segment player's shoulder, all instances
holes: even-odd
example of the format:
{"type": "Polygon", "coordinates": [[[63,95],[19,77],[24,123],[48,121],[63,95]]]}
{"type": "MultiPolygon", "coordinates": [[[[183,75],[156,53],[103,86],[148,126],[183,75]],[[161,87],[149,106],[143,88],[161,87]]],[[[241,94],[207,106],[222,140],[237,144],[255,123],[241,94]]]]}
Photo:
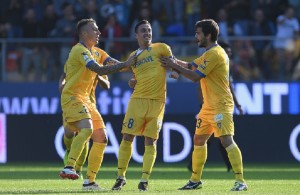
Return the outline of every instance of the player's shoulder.
{"type": "Polygon", "coordinates": [[[152,45],[152,47],[163,48],[170,48],[170,46],[165,43],[159,42],[155,43],[152,43],[151,47],[152,45]]]}
{"type": "Polygon", "coordinates": [[[106,53],[104,50],[98,47],[93,47],[93,49],[97,52],[101,54],[104,53],[106,53]]]}
{"type": "Polygon", "coordinates": [[[78,43],[72,47],[71,52],[72,53],[79,53],[88,52],[88,49],[86,47],[79,43],[78,43]]]}

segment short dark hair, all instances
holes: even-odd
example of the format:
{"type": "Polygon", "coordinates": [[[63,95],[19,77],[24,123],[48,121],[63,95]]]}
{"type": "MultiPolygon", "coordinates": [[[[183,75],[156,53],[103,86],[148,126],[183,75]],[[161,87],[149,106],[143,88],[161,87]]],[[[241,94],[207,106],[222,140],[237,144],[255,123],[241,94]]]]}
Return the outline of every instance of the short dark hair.
{"type": "Polygon", "coordinates": [[[96,23],[96,21],[94,19],[90,18],[88,19],[82,19],[78,21],[77,26],[77,32],[79,36],[82,27],[89,23],[96,23]]]}
{"type": "Polygon", "coordinates": [[[138,22],[135,26],[135,33],[137,33],[138,29],[139,26],[143,24],[150,24],[148,20],[142,20],[138,22]]]}
{"type": "Polygon", "coordinates": [[[204,19],[200,21],[197,21],[195,25],[195,29],[198,28],[202,28],[202,31],[204,34],[206,36],[210,34],[211,34],[211,41],[217,41],[219,33],[219,27],[217,23],[212,19],[204,19]]]}

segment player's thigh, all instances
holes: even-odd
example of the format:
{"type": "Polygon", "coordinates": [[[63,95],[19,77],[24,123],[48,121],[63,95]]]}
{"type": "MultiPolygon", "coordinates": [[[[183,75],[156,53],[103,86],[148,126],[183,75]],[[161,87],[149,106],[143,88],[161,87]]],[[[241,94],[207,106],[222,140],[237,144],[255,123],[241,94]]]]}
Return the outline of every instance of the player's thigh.
{"type": "Polygon", "coordinates": [[[214,120],[213,126],[214,130],[215,137],[226,136],[224,135],[229,135],[233,136],[234,134],[234,128],[233,115],[229,113],[224,113],[226,114],[221,114],[215,115],[214,120]]]}
{"type": "Polygon", "coordinates": [[[90,111],[92,119],[93,125],[93,129],[104,129],[106,128],[105,125],[104,121],[101,115],[95,106],[92,106],[90,109],[90,111]]]}
{"type": "Polygon", "coordinates": [[[146,118],[146,122],[143,134],[143,136],[155,139],[158,139],[160,130],[161,130],[162,126],[163,118],[164,118],[165,104],[164,102],[160,102],[155,100],[148,100],[148,111],[145,117],[146,118]]]}
{"type": "Polygon", "coordinates": [[[203,116],[199,115],[196,122],[195,135],[201,136],[204,135],[211,135],[213,132],[213,128],[211,122],[205,117],[201,117],[203,116]]]}
{"type": "Polygon", "coordinates": [[[144,104],[144,100],[142,99],[131,99],[128,105],[127,111],[124,118],[122,126],[122,131],[123,135],[124,133],[132,135],[141,135],[141,131],[143,131],[145,122],[145,117],[144,119],[145,113],[146,113],[148,108],[147,105],[144,104]]]}
{"type": "Polygon", "coordinates": [[[62,105],[63,117],[64,122],[69,123],[76,122],[85,119],[91,119],[91,114],[89,109],[89,105],[83,102],[79,101],[70,101],[70,102],[64,105],[62,105]]]}

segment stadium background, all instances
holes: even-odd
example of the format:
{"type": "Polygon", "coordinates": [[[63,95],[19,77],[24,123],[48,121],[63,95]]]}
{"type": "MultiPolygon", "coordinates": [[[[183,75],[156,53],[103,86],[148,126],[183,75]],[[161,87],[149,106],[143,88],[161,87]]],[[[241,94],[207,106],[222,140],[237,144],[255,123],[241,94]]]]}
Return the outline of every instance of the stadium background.
{"type": "MultiPolygon", "coordinates": [[[[97,21],[103,37],[99,46],[118,59],[125,59],[130,51],[138,47],[130,30],[136,20],[143,18],[151,20],[153,27],[153,41],[160,41],[168,43],[176,56],[180,59],[190,60],[204,52],[194,44],[193,25],[195,21],[204,18],[213,18],[221,24],[227,24],[225,33],[221,31],[220,39],[230,42],[234,53],[232,73],[238,99],[246,112],[244,116],[235,115],[236,140],[241,148],[245,162],[300,162],[300,138],[299,115],[300,109],[299,62],[299,37],[285,37],[293,40],[285,48],[276,48],[274,42],[279,39],[276,18],[285,12],[289,4],[295,7],[295,17],[299,22],[300,10],[298,1],[287,1],[279,0],[266,2],[253,0],[249,1],[239,0],[194,0],[189,1],[169,0],[136,1],[132,0],[115,1],[95,0],[69,1],[14,0],[10,1],[2,0],[0,7],[1,80],[0,85],[0,162],[60,162],[61,138],[59,134],[62,123],[57,82],[63,69],[63,65],[69,50],[76,41],[75,26],[78,19],[86,17],[94,17],[97,21]],[[257,10],[263,10],[265,19],[260,26],[270,26],[268,30],[264,28],[254,31],[258,19],[254,16],[257,10]]],[[[195,123],[195,116],[199,110],[199,103],[196,95],[197,85],[181,77],[178,81],[168,80],[168,101],[165,120],[158,146],[158,162],[182,162],[190,159],[191,140],[195,123]]],[[[109,129],[109,146],[106,152],[105,161],[115,161],[116,157],[115,152],[120,142],[120,127],[131,91],[126,84],[131,74],[122,73],[110,76],[112,89],[108,92],[97,90],[97,103],[109,129]]],[[[209,161],[219,162],[221,159],[215,143],[209,150],[209,161]]],[[[141,151],[137,147],[133,160],[139,163],[141,151]]],[[[137,140],[138,147],[142,140],[137,140]]]]}

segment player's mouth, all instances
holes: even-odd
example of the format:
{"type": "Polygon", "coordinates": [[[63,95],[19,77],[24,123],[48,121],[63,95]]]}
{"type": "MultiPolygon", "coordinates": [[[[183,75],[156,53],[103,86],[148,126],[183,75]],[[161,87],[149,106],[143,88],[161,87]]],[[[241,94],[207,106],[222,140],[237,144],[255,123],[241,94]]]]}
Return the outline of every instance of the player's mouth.
{"type": "Polygon", "coordinates": [[[151,36],[145,36],[144,39],[149,40],[151,40],[151,36]]]}

